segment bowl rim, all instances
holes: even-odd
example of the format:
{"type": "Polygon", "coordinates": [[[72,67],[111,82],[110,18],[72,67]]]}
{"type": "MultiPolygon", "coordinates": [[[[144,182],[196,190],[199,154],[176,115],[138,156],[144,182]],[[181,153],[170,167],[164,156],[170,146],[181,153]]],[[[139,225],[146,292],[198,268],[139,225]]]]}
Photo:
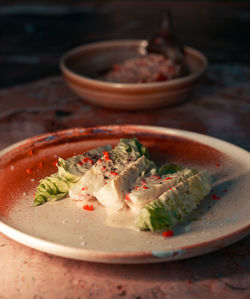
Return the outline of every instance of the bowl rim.
{"type": "Polygon", "coordinates": [[[189,46],[184,46],[184,51],[192,55],[197,57],[201,60],[203,64],[199,71],[192,72],[192,73],[182,77],[174,79],[158,82],[136,83],[120,83],[105,81],[81,75],[71,70],[66,64],[66,60],[72,56],[77,54],[85,50],[105,45],[110,46],[120,45],[123,43],[128,45],[138,43],[138,45],[145,46],[148,40],[140,39],[119,39],[117,40],[110,40],[93,42],[78,46],[70,50],[63,55],[60,60],[59,66],[63,75],[69,75],[78,81],[84,81],[90,84],[102,87],[106,87],[119,89],[124,88],[129,89],[133,89],[137,88],[144,89],[157,87],[172,86],[180,84],[199,79],[203,74],[207,68],[208,64],[208,61],[205,55],[198,50],[189,46]]]}

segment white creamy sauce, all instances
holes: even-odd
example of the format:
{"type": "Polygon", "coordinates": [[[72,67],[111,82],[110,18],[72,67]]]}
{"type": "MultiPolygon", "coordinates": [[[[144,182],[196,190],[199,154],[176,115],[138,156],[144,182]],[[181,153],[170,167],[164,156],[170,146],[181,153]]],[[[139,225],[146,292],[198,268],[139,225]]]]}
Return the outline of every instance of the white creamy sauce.
{"type": "Polygon", "coordinates": [[[130,229],[137,230],[135,224],[136,219],[138,215],[137,213],[127,206],[122,209],[118,211],[113,210],[108,208],[106,208],[107,213],[107,217],[105,221],[105,224],[110,227],[119,228],[125,228],[130,229]]]}
{"type": "Polygon", "coordinates": [[[85,205],[93,205],[94,209],[95,210],[90,213],[96,214],[96,217],[100,217],[100,215],[103,219],[104,224],[108,226],[108,227],[119,228],[124,228],[136,230],[135,223],[138,213],[132,209],[127,206],[123,207],[123,209],[116,211],[112,209],[102,206],[94,197],[90,200],[73,200],[75,204],[79,209],[83,209],[84,204],[85,205]],[[102,212],[105,210],[105,213],[102,212]]]}

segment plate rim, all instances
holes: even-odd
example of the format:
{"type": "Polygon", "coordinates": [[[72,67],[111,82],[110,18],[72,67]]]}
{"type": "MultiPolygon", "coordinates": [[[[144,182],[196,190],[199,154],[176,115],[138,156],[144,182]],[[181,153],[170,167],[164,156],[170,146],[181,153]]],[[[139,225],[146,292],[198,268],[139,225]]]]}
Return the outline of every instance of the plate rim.
{"type": "MultiPolygon", "coordinates": [[[[0,232],[12,239],[24,245],[46,253],[78,260],[95,262],[127,264],[138,263],[151,263],[176,260],[197,256],[225,247],[243,238],[249,234],[250,230],[250,219],[245,226],[219,237],[204,242],[192,244],[187,246],[180,246],[179,250],[169,250],[165,252],[139,251],[120,252],[120,253],[93,250],[69,246],[42,239],[23,232],[5,223],[0,216],[0,232]],[[197,254],[189,253],[194,249],[204,247],[201,253],[197,254]],[[206,247],[207,244],[215,245],[215,248],[211,246],[206,247]],[[25,243],[25,239],[29,241],[25,243]],[[45,249],[40,247],[46,247],[45,249]]],[[[140,129],[157,133],[161,132],[167,135],[171,135],[189,139],[209,146],[218,150],[218,147],[210,144],[209,141],[213,141],[217,144],[227,148],[223,152],[230,150],[242,152],[240,159],[245,161],[244,158],[248,155],[248,166],[250,166],[250,155],[248,151],[238,146],[218,138],[203,134],[191,131],[173,128],[157,126],[137,125],[107,125],[81,128],[73,128],[46,133],[31,137],[15,143],[5,148],[0,151],[0,157],[12,150],[28,142],[36,140],[44,140],[49,139],[46,141],[53,144],[53,140],[48,137],[61,135],[70,137],[70,132],[77,132],[84,135],[90,129],[89,133],[94,134],[94,130],[100,130],[113,131],[120,130],[122,133],[129,129],[140,129]]]]}
{"type": "Polygon", "coordinates": [[[241,240],[249,234],[250,224],[222,237],[218,237],[209,241],[205,241],[194,245],[184,246],[178,249],[162,251],[131,251],[116,253],[118,252],[109,252],[92,250],[59,244],[36,237],[23,232],[8,225],[0,220],[0,233],[2,233],[9,238],[27,247],[32,248],[45,253],[76,260],[114,264],[141,264],[162,262],[166,262],[176,260],[180,260],[203,255],[223,248],[234,243],[235,242],[241,240]],[[190,253],[190,250],[198,249],[202,247],[203,251],[197,254],[190,253]],[[27,238],[32,244],[27,245],[27,238]],[[41,246],[46,247],[41,250],[41,246]],[[12,236],[10,238],[10,232],[12,236]]]}

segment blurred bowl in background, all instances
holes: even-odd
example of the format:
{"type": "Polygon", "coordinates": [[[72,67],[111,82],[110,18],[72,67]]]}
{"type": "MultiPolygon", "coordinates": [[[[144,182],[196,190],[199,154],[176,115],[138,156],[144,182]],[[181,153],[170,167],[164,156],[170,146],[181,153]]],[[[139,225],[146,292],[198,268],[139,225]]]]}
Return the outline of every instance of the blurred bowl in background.
{"type": "Polygon", "coordinates": [[[82,99],[96,105],[110,108],[132,110],[157,108],[172,105],[186,100],[197,85],[207,66],[207,60],[205,56],[197,50],[189,47],[184,47],[184,56],[185,62],[189,69],[189,74],[179,78],[166,81],[147,83],[115,83],[103,81],[97,77],[106,70],[110,69],[113,65],[130,58],[133,58],[144,52],[148,41],[142,40],[115,40],[111,41],[98,42],[80,46],[70,51],[63,56],[60,62],[60,67],[67,85],[82,99]]]}

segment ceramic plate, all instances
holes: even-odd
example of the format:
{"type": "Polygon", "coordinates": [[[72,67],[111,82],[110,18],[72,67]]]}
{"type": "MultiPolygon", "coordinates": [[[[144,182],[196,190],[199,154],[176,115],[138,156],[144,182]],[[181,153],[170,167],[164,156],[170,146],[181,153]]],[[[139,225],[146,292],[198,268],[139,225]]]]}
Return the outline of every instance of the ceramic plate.
{"type": "Polygon", "coordinates": [[[174,129],[145,126],[108,126],[104,127],[73,129],[40,136],[28,139],[0,151],[0,231],[11,238],[27,246],[49,253],[70,258],[89,261],[112,263],[142,263],[166,261],[188,258],[216,250],[241,239],[249,233],[250,221],[249,181],[250,177],[250,160],[249,153],[233,145],[217,139],[196,133],[174,129]],[[174,236],[165,238],[160,233],[142,232],[127,228],[118,227],[115,222],[111,225],[107,223],[106,211],[104,207],[95,205],[95,211],[87,211],[82,208],[82,202],[73,201],[68,198],[55,202],[50,202],[37,207],[32,206],[35,189],[40,179],[56,171],[55,162],[58,156],[65,158],[80,153],[97,146],[108,144],[115,145],[121,137],[133,137],[135,136],[150,149],[151,156],[157,163],[172,162],[200,169],[207,169],[213,177],[213,187],[211,192],[203,201],[195,213],[174,229],[174,236]]]}

